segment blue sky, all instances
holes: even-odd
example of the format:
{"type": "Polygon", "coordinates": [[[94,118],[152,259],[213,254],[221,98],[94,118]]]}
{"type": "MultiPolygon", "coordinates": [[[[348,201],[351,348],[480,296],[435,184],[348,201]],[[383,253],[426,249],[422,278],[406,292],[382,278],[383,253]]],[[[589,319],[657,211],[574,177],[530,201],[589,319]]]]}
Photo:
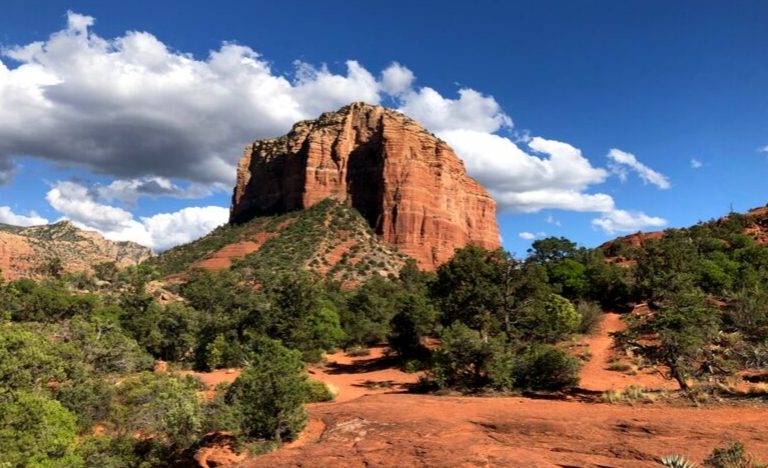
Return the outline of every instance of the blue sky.
{"type": "Polygon", "coordinates": [[[0,68],[0,181],[0,221],[35,222],[66,217],[115,238],[133,239],[160,249],[202,234],[226,217],[233,166],[245,141],[283,133],[294,119],[310,117],[353,100],[375,101],[406,111],[455,147],[472,174],[488,186],[500,205],[499,221],[506,249],[523,255],[534,235],[564,235],[589,247],[626,232],[687,225],[768,202],[764,181],[768,156],[768,104],[768,5],[764,2],[652,1],[470,2],[202,2],[10,1],[0,6],[0,42],[5,50],[0,68]]]}

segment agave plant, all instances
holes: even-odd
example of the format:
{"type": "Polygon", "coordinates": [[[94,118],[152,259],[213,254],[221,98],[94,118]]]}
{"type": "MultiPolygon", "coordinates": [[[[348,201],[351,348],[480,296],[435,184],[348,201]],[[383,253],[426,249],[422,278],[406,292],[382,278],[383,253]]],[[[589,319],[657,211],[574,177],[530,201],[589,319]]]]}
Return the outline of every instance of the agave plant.
{"type": "Polygon", "coordinates": [[[697,465],[682,455],[671,455],[665,456],[661,458],[661,464],[666,467],[673,468],[696,468],[697,465]]]}

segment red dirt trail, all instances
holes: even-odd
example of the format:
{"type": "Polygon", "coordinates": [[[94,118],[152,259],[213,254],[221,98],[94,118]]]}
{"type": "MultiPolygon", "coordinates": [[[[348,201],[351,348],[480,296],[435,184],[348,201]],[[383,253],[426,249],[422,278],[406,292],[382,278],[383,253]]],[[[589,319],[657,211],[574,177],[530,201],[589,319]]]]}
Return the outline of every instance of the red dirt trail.
{"type": "Polygon", "coordinates": [[[638,385],[648,390],[674,390],[678,387],[671,381],[664,378],[659,372],[645,371],[639,371],[634,375],[623,372],[608,369],[609,364],[614,361],[617,355],[614,348],[614,341],[612,333],[624,330],[626,326],[619,313],[610,312],[605,314],[597,332],[593,335],[587,337],[584,341],[588,346],[592,356],[590,360],[584,364],[580,373],[580,388],[595,391],[607,391],[611,390],[619,392],[624,391],[629,385],[638,385]]]}

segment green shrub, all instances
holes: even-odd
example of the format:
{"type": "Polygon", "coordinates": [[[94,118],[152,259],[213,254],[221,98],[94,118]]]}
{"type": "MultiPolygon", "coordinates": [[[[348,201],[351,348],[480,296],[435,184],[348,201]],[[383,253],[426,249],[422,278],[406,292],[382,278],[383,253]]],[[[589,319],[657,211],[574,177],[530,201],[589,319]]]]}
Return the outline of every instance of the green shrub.
{"type": "Polygon", "coordinates": [[[335,396],[329,387],[324,382],[313,380],[308,380],[306,399],[307,403],[325,402],[334,400],[335,396]]]}
{"type": "Polygon", "coordinates": [[[455,322],[441,333],[441,347],[433,354],[433,362],[432,375],[437,385],[442,388],[477,389],[483,387],[487,382],[487,366],[494,353],[494,344],[483,338],[480,333],[459,322],[455,322]]]}
{"type": "Polygon", "coordinates": [[[490,359],[487,365],[487,376],[490,383],[494,388],[503,391],[512,391],[516,386],[516,378],[515,374],[516,362],[516,356],[511,352],[499,346],[490,359]]]}
{"type": "Polygon", "coordinates": [[[172,445],[185,446],[198,436],[202,424],[201,405],[195,387],[188,381],[169,375],[144,372],[121,381],[116,390],[116,397],[112,414],[113,423],[120,435],[128,435],[138,432],[164,438],[172,445]]]}
{"type": "Polygon", "coordinates": [[[208,433],[218,431],[228,431],[236,433],[241,429],[243,418],[242,407],[229,401],[227,397],[228,391],[231,385],[228,383],[220,383],[216,388],[212,399],[205,404],[202,408],[202,433],[208,433]]]}
{"type": "Polygon", "coordinates": [[[278,341],[265,338],[259,340],[255,345],[253,353],[249,357],[249,364],[231,386],[227,394],[228,401],[241,406],[243,417],[241,427],[244,433],[249,436],[277,441],[294,440],[307,423],[307,413],[303,406],[307,392],[307,380],[300,352],[286,348],[278,341]]]}
{"type": "Polygon", "coordinates": [[[58,402],[39,395],[23,392],[16,392],[10,395],[5,395],[0,402],[0,460],[11,467],[38,466],[82,466],[82,461],[74,453],[76,429],[75,417],[58,402]]]}
{"type": "Polygon", "coordinates": [[[524,326],[531,338],[538,341],[555,342],[560,340],[577,331],[582,318],[568,299],[556,294],[549,294],[544,301],[533,301],[529,307],[524,326]]]}
{"type": "Polygon", "coordinates": [[[736,441],[728,444],[727,446],[715,448],[704,462],[705,465],[713,468],[758,468],[764,465],[754,459],[746,450],[744,446],[741,442],[736,441]]]}
{"type": "Polygon", "coordinates": [[[557,390],[578,385],[578,373],[580,366],[578,359],[571,356],[565,351],[552,345],[540,344],[532,344],[519,357],[515,371],[515,380],[518,387],[539,390],[557,390]]]}
{"type": "Polygon", "coordinates": [[[83,460],[85,467],[114,468],[118,468],[147,466],[142,464],[144,457],[136,451],[137,445],[133,437],[111,437],[100,435],[94,435],[81,438],[76,449],[76,454],[83,460]]]}

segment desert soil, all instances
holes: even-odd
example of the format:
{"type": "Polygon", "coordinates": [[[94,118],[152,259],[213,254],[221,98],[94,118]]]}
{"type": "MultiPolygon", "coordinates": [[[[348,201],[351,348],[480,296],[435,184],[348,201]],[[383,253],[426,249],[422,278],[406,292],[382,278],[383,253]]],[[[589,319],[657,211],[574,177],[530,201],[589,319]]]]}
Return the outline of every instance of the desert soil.
{"type": "MultiPolygon", "coordinates": [[[[657,467],[661,456],[680,453],[699,463],[716,447],[733,440],[741,441],[752,454],[768,460],[768,407],[757,405],[695,407],[669,403],[607,404],[576,399],[555,400],[514,397],[468,397],[407,394],[407,387],[418,379],[418,375],[404,373],[387,366],[383,348],[373,348],[370,356],[350,357],[342,353],[331,355],[326,366],[309,368],[312,378],[324,381],[339,393],[335,402],[307,405],[311,422],[298,440],[273,453],[241,462],[242,467],[543,467],[657,467]]],[[[606,314],[597,334],[585,339],[593,358],[582,368],[582,386],[586,395],[609,390],[621,391],[632,383],[651,388],[666,388],[670,384],[656,373],[631,375],[606,369],[615,352],[610,334],[624,326],[619,314],[606,314]]],[[[225,371],[201,376],[210,384],[234,379],[238,373],[225,371]]]]}

